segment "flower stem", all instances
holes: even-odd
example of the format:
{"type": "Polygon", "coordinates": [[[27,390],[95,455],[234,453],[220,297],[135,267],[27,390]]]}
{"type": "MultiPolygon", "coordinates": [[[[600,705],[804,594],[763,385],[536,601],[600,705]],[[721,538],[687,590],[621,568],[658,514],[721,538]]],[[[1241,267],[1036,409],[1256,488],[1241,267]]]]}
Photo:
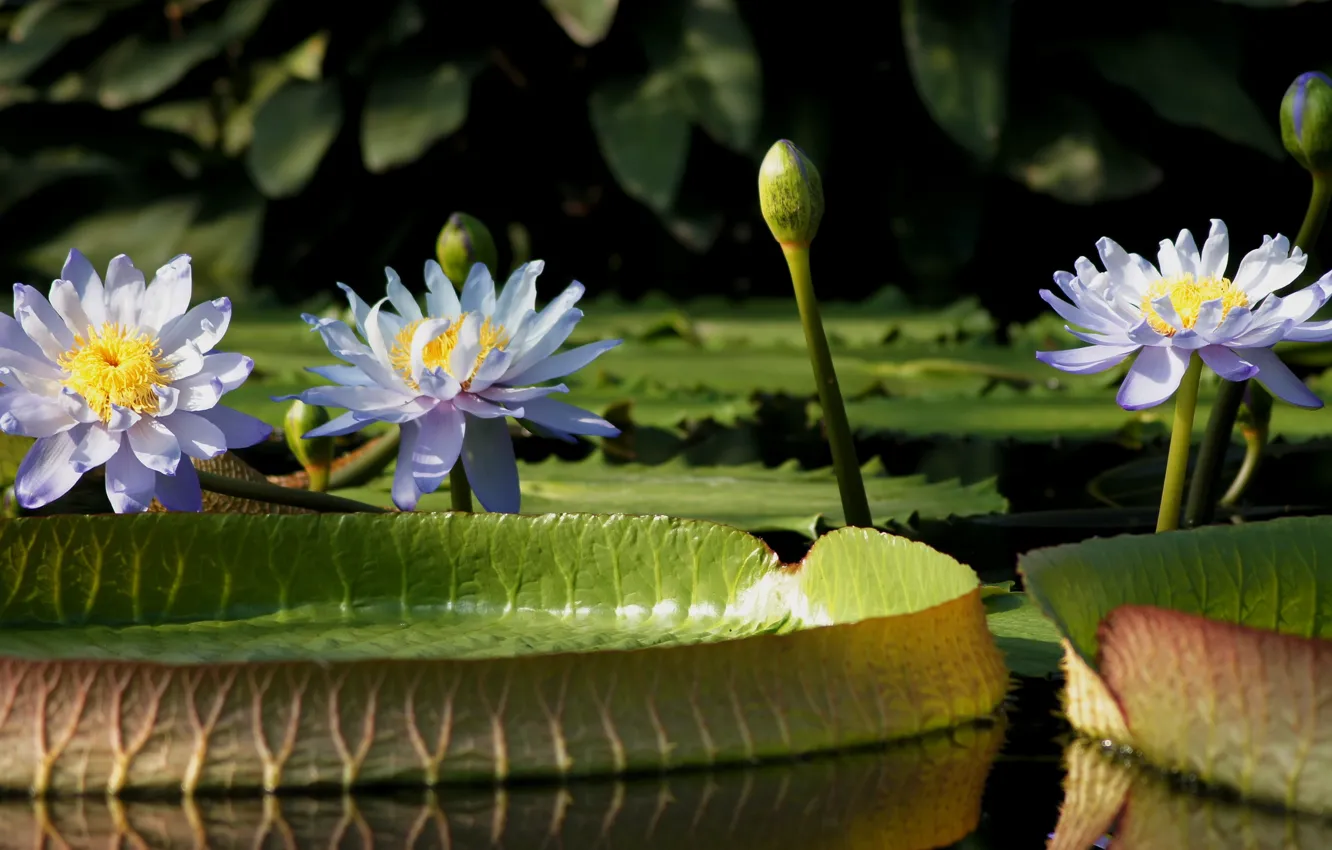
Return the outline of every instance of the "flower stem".
{"type": "MultiPolygon", "coordinates": [[[[1214,515],[1221,469],[1233,433],[1235,422],[1245,391],[1250,385],[1249,381],[1237,382],[1223,381],[1211,411],[1200,449],[1189,491],[1185,522],[1187,528],[1210,523],[1214,515]]],[[[1313,184],[1309,205],[1294,244],[1309,254],[1313,250],[1326,220],[1329,205],[1332,201],[1332,175],[1316,171],[1312,176],[1313,184]]],[[[1244,463],[1225,495],[1226,504],[1234,504],[1246,489],[1258,467],[1257,459],[1251,463],[1249,455],[1255,451],[1254,442],[1246,438],[1246,453],[1244,463]]],[[[1250,393],[1268,395],[1266,389],[1254,383],[1250,393]]],[[[1256,449],[1261,454],[1263,446],[1260,442],[1256,449]]]]}
{"type": "Polygon", "coordinates": [[[1239,471],[1230,487],[1220,500],[1220,506],[1229,507],[1237,503],[1242,493],[1244,488],[1256,472],[1261,461],[1265,440],[1256,434],[1246,434],[1246,451],[1239,471]]]}
{"type": "Polygon", "coordinates": [[[387,509],[338,496],[301,489],[288,488],[265,482],[249,481],[200,470],[197,474],[202,489],[236,498],[309,509],[322,512],[339,513],[365,512],[376,513],[388,512],[387,509]]]}
{"type": "Polygon", "coordinates": [[[1187,469],[1202,363],[1200,356],[1193,352],[1176,396],[1174,419],[1167,461],[1167,465],[1156,532],[1175,530],[1179,525],[1181,505],[1187,469]]]}
{"type": "Polygon", "coordinates": [[[454,464],[449,473],[450,481],[451,509],[456,512],[473,512],[472,493],[465,468],[460,457],[454,464]]]}
{"type": "Polygon", "coordinates": [[[809,246],[783,243],[782,248],[788,263],[822,408],[846,522],[848,526],[871,527],[873,523],[852,437],[812,282],[809,258],[809,246]]]}

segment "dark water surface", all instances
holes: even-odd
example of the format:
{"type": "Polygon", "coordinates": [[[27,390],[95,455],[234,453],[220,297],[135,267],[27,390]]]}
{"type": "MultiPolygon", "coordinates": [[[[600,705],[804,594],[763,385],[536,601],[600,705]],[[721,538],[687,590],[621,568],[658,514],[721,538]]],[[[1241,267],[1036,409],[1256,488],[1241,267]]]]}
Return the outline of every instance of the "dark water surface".
{"type": "Polygon", "coordinates": [[[465,850],[504,848],[642,848],[808,850],[815,848],[1018,850],[1050,846],[1058,850],[1112,847],[1116,850],[1310,850],[1332,846],[1332,822],[1250,807],[1178,791],[1157,775],[1124,764],[1094,744],[1073,742],[1058,717],[1056,683],[1028,682],[1017,691],[1005,718],[879,749],[753,767],[612,781],[579,781],[562,786],[524,785],[318,796],[206,797],[190,801],[135,799],[117,801],[94,797],[0,801],[0,848],[403,848],[465,850]]]}

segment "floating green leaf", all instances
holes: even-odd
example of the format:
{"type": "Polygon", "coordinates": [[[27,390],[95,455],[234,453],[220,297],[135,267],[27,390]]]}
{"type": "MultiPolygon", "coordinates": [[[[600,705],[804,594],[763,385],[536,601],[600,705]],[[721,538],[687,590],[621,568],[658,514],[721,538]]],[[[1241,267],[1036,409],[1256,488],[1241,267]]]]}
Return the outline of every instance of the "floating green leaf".
{"type": "Polygon", "coordinates": [[[1259,108],[1238,83],[1235,68],[1222,62],[1227,51],[1207,48],[1188,36],[1152,30],[1127,40],[1121,39],[1094,46],[1089,54],[1107,80],[1131,90],[1141,97],[1164,119],[1185,126],[1204,128],[1227,140],[1254,148],[1275,159],[1283,159],[1285,154],[1275,128],[1275,112],[1270,116],[1259,108]]]}
{"type": "Polygon", "coordinates": [[[679,91],[679,81],[674,71],[657,71],[636,82],[614,80],[601,86],[589,97],[589,112],[601,151],[617,181],[626,193],[660,213],[666,213],[672,206],[685,168],[689,139],[689,119],[679,91]]]}
{"type": "Polygon", "coordinates": [[[1332,784],[1321,766],[1332,761],[1332,743],[1317,732],[1332,722],[1332,546],[1332,518],[1292,518],[1147,536],[1124,536],[1038,550],[1022,556],[1019,565],[1028,591],[1067,639],[1068,715],[1080,732],[1135,747],[1154,763],[1233,788],[1248,797],[1319,812],[1332,811],[1332,784]]]}
{"type": "Polygon", "coordinates": [[[613,22],[619,0],[542,0],[545,6],[573,41],[586,48],[596,44],[605,38],[613,22]]]}
{"type": "Polygon", "coordinates": [[[253,140],[246,156],[246,164],[259,189],[268,197],[284,197],[298,193],[314,174],[325,153],[340,129],[343,118],[341,99],[336,82],[330,81],[311,82],[293,81],[287,83],[262,104],[254,118],[253,140]]]}
{"type": "Polygon", "coordinates": [[[0,720],[0,786],[34,791],[148,788],[284,788],[582,775],[727,763],[910,737],[988,715],[1004,698],[1007,677],[985,624],[975,576],[968,568],[918,543],[863,529],[845,529],[820,538],[798,569],[783,567],[759,540],[724,526],[659,517],[386,514],[275,516],[157,514],[134,516],[0,520],[0,693],[9,709],[0,720]]]}
{"type": "MultiPolygon", "coordinates": [[[[653,466],[610,464],[599,454],[577,464],[555,460],[519,466],[525,513],[567,512],[658,514],[714,521],[751,531],[786,530],[814,538],[820,529],[844,525],[836,480],[830,468],[802,472],[793,461],[777,469],[756,464],[720,467],[689,466],[680,460],[653,466]]],[[[931,519],[1005,511],[1008,505],[991,480],[968,486],[952,481],[930,483],[921,476],[888,477],[878,461],[865,465],[866,487],[875,524],[907,521],[914,514],[931,519]]],[[[385,506],[391,506],[388,477],[372,486],[338,494],[385,506]]],[[[446,490],[423,498],[420,510],[448,510],[450,502],[446,490]]]]}
{"type": "Polygon", "coordinates": [[[959,144],[984,162],[992,159],[997,151],[1006,115],[1010,10],[1012,4],[1003,0],[904,0],[901,7],[903,32],[910,68],[917,90],[934,120],[959,144]]]}
{"type": "Polygon", "coordinates": [[[361,128],[362,155],[368,170],[378,173],[416,160],[435,142],[456,132],[463,124],[467,116],[470,81],[467,73],[457,63],[449,63],[430,69],[391,66],[378,73],[368,92],[361,128]]]}

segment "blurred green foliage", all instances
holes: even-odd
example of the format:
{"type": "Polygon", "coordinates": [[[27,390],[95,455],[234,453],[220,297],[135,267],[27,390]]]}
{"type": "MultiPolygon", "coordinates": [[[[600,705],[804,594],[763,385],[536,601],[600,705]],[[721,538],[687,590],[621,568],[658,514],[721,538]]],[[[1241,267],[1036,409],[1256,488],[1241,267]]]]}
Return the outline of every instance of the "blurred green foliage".
{"type": "MultiPolygon", "coordinates": [[[[1216,184],[1207,156],[1229,158],[1243,183],[1229,193],[1258,192],[1287,166],[1275,123],[1280,94],[1294,73],[1318,67],[1325,54],[1301,49],[1332,21],[1324,4],[1261,0],[1102,4],[1075,9],[1006,0],[909,0],[868,8],[789,9],[752,0],[675,0],[638,4],[601,0],[445,4],[407,0],[348,5],[291,0],[0,0],[0,270],[14,279],[48,281],[75,244],[100,264],[121,251],[150,269],[182,250],[193,254],[201,291],[243,296],[253,280],[290,302],[393,262],[415,268],[450,211],[465,209],[579,275],[639,291],[694,277],[707,257],[707,277],[685,291],[780,292],[780,257],[766,247],[752,184],[759,158],[777,136],[794,137],[820,165],[829,184],[828,252],[845,255],[871,247],[883,257],[863,281],[852,258],[835,268],[837,296],[861,298],[891,279],[939,289],[942,296],[994,288],[969,274],[1004,255],[1004,236],[1040,228],[1076,232],[1078,240],[1032,258],[1026,293],[1118,221],[1153,234],[1142,250],[1176,229],[1222,215],[1236,232],[1291,230],[1300,207],[1251,221],[1197,184],[1216,184]],[[1162,197],[1162,183],[1181,162],[1193,170],[1162,197]],[[1258,36],[1284,29],[1292,35],[1278,52],[1258,36]],[[1077,209],[1107,209],[1095,229],[1077,209]],[[1105,206],[1147,196],[1157,201],[1133,208],[1105,206]]],[[[1307,190],[1292,178],[1289,198],[1307,190]]]]}

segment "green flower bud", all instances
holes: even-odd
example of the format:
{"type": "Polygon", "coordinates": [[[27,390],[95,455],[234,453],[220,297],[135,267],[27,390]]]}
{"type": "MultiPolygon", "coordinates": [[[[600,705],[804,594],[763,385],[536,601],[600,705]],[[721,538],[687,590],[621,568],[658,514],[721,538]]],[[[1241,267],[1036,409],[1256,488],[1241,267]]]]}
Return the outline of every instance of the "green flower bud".
{"type": "Polygon", "coordinates": [[[761,164],[759,178],[759,194],[762,213],[776,240],[783,245],[808,246],[817,233],[824,211],[824,198],[821,177],[816,167],[796,145],[786,140],[780,140],[772,146],[761,164]]]}
{"type": "Polygon", "coordinates": [[[439,235],[436,246],[437,258],[446,276],[458,287],[462,286],[474,264],[479,262],[485,264],[493,276],[496,272],[498,257],[493,237],[484,224],[473,216],[457,212],[451,215],[439,235]]]}
{"type": "Polygon", "coordinates": [[[1312,172],[1332,171],[1332,79],[1320,72],[1306,72],[1295,79],[1283,98],[1280,114],[1282,137],[1285,147],[1302,166],[1312,172]]]}
{"type": "Polygon", "coordinates": [[[299,400],[295,400],[284,417],[284,431],[287,445],[309,475],[309,491],[323,492],[327,489],[335,447],[333,437],[305,438],[306,433],[330,421],[330,417],[326,409],[320,406],[308,405],[299,400]]]}

